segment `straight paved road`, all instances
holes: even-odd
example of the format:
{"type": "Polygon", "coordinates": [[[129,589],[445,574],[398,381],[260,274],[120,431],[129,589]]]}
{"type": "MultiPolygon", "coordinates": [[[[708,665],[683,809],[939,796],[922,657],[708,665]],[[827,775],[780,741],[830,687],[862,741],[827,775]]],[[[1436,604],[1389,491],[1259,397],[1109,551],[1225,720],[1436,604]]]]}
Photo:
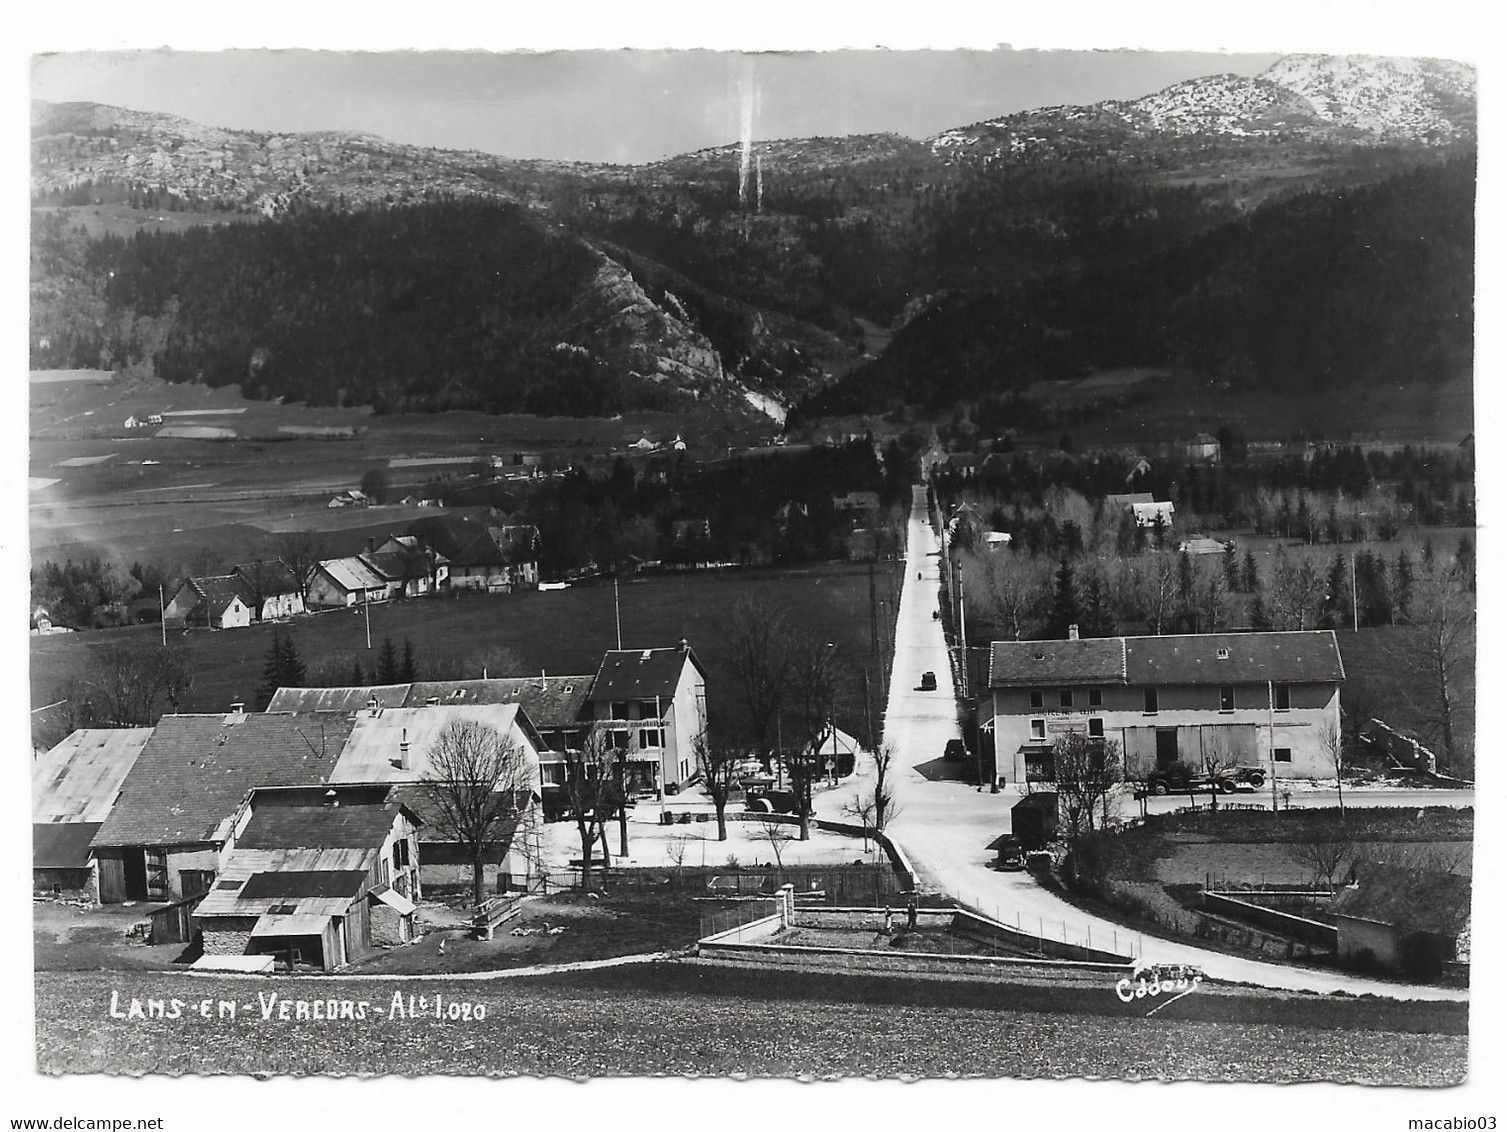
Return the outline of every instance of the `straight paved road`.
{"type": "MultiPolygon", "coordinates": [[[[950,666],[941,624],[932,617],[939,604],[940,574],[937,539],[927,520],[925,488],[914,488],[907,550],[908,562],[896,629],[896,651],[883,737],[894,753],[896,809],[888,831],[909,857],[923,887],[944,892],[1005,923],[1062,940],[1158,961],[1199,964],[1213,979],[1324,993],[1337,990],[1396,998],[1465,999],[1467,992],[1451,988],[1419,987],[1239,958],[1185,944],[1132,934],[1116,924],[1085,913],[1039,886],[1028,874],[990,870],[988,843],[1010,827],[1009,809],[1018,796],[1013,790],[994,794],[946,777],[951,768],[941,760],[946,741],[959,735],[950,666]],[[925,670],[937,674],[937,690],[923,693],[918,686],[925,670]]],[[[866,766],[857,781],[818,796],[817,807],[822,816],[840,818],[842,807],[873,775],[873,766],[866,766]]]]}

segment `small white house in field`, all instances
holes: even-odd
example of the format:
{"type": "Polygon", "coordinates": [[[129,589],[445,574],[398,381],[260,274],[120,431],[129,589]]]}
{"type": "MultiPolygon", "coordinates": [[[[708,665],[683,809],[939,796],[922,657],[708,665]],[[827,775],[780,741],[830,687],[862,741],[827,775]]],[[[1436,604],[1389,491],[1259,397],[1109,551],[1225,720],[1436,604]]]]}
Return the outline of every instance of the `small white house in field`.
{"type": "Polygon", "coordinates": [[[215,629],[228,629],[250,626],[253,616],[250,597],[240,576],[234,573],[226,575],[192,578],[184,582],[168,603],[164,612],[164,621],[186,625],[203,625],[215,629]]]}
{"type": "Polygon", "coordinates": [[[989,551],[997,551],[1009,548],[1012,541],[1012,535],[1007,532],[990,531],[985,534],[985,545],[989,551]]]}

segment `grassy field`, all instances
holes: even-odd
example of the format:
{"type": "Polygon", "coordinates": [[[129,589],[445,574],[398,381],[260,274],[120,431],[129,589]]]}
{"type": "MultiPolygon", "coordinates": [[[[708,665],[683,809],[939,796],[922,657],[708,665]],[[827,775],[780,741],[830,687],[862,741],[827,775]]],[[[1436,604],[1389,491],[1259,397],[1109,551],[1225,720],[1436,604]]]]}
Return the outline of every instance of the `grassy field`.
{"type": "MultiPolygon", "coordinates": [[[[359,610],[325,612],[296,619],[289,626],[304,664],[311,668],[328,659],[358,657],[369,674],[384,636],[412,640],[422,667],[425,658],[499,648],[517,657],[519,671],[487,675],[594,674],[605,651],[617,646],[613,589],[610,585],[576,585],[568,590],[386,603],[369,609],[374,650],[366,651],[366,621],[359,610]]],[[[713,727],[741,731],[747,713],[738,701],[729,637],[735,606],[743,597],[763,597],[784,607],[795,624],[805,626],[836,644],[840,660],[857,666],[870,658],[869,577],[865,567],[827,565],[795,570],[717,571],[643,578],[620,586],[622,641],[627,648],[672,646],[685,637],[708,670],[708,706],[713,727]]],[[[233,701],[253,699],[274,626],[258,625],[244,629],[170,634],[170,642],[190,650],[196,678],[182,710],[193,712],[225,711],[233,701]]],[[[31,638],[32,705],[51,703],[70,676],[87,666],[91,651],[120,643],[145,648],[160,647],[159,625],[31,638]]],[[[877,597],[893,601],[898,583],[881,568],[876,571],[877,597]]],[[[849,704],[858,702],[858,688],[851,683],[845,690],[849,704]]],[[[857,730],[860,718],[841,719],[844,729],[857,730]]],[[[876,711],[882,708],[884,689],[875,687],[876,711]]]]}
{"type": "Polygon", "coordinates": [[[478,982],[366,983],[351,980],[191,978],[160,973],[43,973],[36,980],[37,1065],[44,1073],[289,1074],[415,1074],[590,1076],[677,1074],[775,1076],[1064,1076],[1281,1081],[1321,1080],[1438,1086],[1459,1082],[1466,1072],[1465,1008],[1461,1005],[1372,1003],[1301,996],[1190,995],[1148,1018],[1143,1003],[1121,1004],[1108,977],[1102,987],[1037,987],[721,969],[693,964],[658,964],[551,978],[478,982]],[[275,1004],[280,999],[365,1002],[364,1017],[327,1021],[280,1019],[275,1004]],[[472,1006],[470,1022],[392,1016],[393,994],[419,996],[472,1006]],[[176,997],[192,1006],[173,1019],[112,1018],[112,996],[120,1014],[136,999],[176,997]],[[236,1003],[236,1019],[218,1017],[218,1002],[236,1003]],[[208,998],[211,1019],[194,1009],[208,998]]]}
{"type": "Polygon", "coordinates": [[[170,566],[191,561],[202,539],[239,525],[227,556],[244,561],[266,541],[263,532],[294,527],[323,531],[339,525],[341,515],[324,507],[330,496],[358,484],[366,470],[385,469],[396,496],[417,491],[438,476],[465,474],[465,467],[432,461],[462,461],[523,451],[551,453],[558,462],[623,449],[643,434],[666,439],[679,432],[703,456],[744,441],[720,417],[642,413],[614,418],[544,418],[464,412],[375,416],[369,410],[246,400],[236,388],[177,385],[92,371],[49,371],[32,375],[29,416],[30,536],[34,555],[101,554],[125,565],[137,560],[170,566]],[[126,417],[164,413],[164,424],[220,426],[236,431],[236,440],[207,440],[157,436],[158,428],[125,429],[126,417]],[[342,430],[348,436],[315,438],[309,429],[342,430]]]}
{"type": "Polygon", "coordinates": [[[1356,389],[1324,388],[1285,390],[1278,395],[1263,389],[1219,390],[1186,378],[1142,383],[1136,390],[1138,403],[1125,409],[1108,411],[1094,419],[1025,438],[1055,445],[1065,430],[1080,449],[1103,445],[1145,445],[1185,439],[1201,431],[1213,433],[1221,424],[1239,425],[1250,440],[1284,439],[1301,434],[1313,439],[1456,443],[1475,428],[1472,378],[1467,374],[1443,383],[1356,389]]]}

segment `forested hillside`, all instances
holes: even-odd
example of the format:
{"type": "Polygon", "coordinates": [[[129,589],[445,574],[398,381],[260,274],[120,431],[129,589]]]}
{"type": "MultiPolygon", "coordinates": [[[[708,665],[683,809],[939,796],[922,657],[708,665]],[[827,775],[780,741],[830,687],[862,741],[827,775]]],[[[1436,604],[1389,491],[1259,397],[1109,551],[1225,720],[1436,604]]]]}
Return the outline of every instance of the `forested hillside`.
{"type": "Polygon", "coordinates": [[[54,232],[54,271],[105,279],[102,329],[85,320],[38,327],[48,338],[44,363],[87,366],[147,363],[166,380],[240,385],[251,398],[287,397],[315,404],[371,404],[381,411],[466,408],[558,414],[674,407],[693,385],[721,375],[715,355],[686,328],[652,327],[653,335],[637,335],[622,314],[637,298],[626,275],[583,242],[552,228],[513,204],[473,200],[347,212],[310,211],[267,222],[102,238],[69,256],[67,232],[54,232]],[[686,347],[672,374],[663,373],[677,345],[686,347]]]}
{"type": "Polygon", "coordinates": [[[1269,388],[1442,380],[1469,368],[1472,355],[1475,171],[1473,159],[1459,158],[1399,175],[1369,187],[1310,193],[1278,201],[1155,255],[1060,272],[1024,285],[950,294],[932,305],[898,334],[884,355],[802,406],[801,416],[880,410],[905,402],[935,406],[1117,366],[1174,366],[1235,387],[1256,383],[1269,388]]]}

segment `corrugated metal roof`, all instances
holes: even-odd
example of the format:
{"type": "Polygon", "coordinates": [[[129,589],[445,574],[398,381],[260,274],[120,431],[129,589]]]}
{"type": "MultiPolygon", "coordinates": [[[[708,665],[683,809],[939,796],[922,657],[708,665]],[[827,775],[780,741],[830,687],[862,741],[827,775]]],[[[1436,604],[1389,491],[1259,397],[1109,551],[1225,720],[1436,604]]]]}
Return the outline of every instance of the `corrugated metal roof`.
{"type": "Polygon", "coordinates": [[[265,915],[258,919],[251,933],[252,937],[267,937],[321,935],[329,921],[330,915],[293,914],[278,916],[265,915]]]}
{"type": "Polygon", "coordinates": [[[33,868],[87,868],[91,841],[101,825],[97,822],[33,824],[33,868]]]}
{"type": "Polygon", "coordinates": [[[321,562],[320,567],[338,587],[347,592],[363,591],[369,589],[380,589],[385,587],[385,580],[375,572],[358,555],[349,557],[333,559],[321,562]]]}
{"type": "MultiPolygon", "coordinates": [[[[262,915],[272,906],[292,903],[298,913],[343,913],[360,889],[356,882],[331,894],[299,896],[281,893],[259,894],[262,887],[291,887],[303,882],[291,881],[280,884],[264,880],[246,896],[245,889],[254,876],[273,874],[292,877],[306,874],[366,877],[378,858],[378,849],[322,849],[290,850],[238,849],[227,854],[213,886],[194,911],[197,917],[262,915]]],[[[331,882],[320,882],[327,890],[331,882]]]]}
{"type": "Polygon", "coordinates": [[[153,728],[77,729],[56,746],[33,761],[32,769],[33,822],[104,822],[127,776],[153,732],[153,728]]]}
{"type": "Polygon", "coordinates": [[[491,726],[505,737],[516,738],[520,729],[517,704],[478,704],[474,705],[384,709],[375,714],[358,712],[350,736],[330,776],[330,782],[411,782],[424,778],[429,772],[428,750],[442,729],[453,720],[474,720],[491,726]],[[409,766],[406,770],[399,766],[402,745],[407,742],[409,766]]]}
{"type": "Polygon", "coordinates": [[[667,700],[673,697],[678,687],[687,659],[706,676],[693,650],[675,647],[637,650],[614,650],[606,653],[595,679],[589,699],[596,702],[659,698],[667,700]]]}
{"type": "Polygon", "coordinates": [[[374,891],[370,894],[383,903],[391,907],[401,915],[412,915],[416,909],[416,905],[401,893],[390,887],[379,891],[374,891]]]}
{"type": "Polygon", "coordinates": [[[395,684],[357,687],[311,688],[279,688],[270,702],[266,712],[315,712],[334,711],[350,713],[367,709],[369,700],[375,695],[379,707],[402,707],[409,698],[410,684],[395,684]]]}
{"type": "Polygon", "coordinates": [[[352,723],[345,713],[249,713],[237,715],[169,715],[162,718],[123,782],[118,800],[95,839],[97,845],[182,845],[226,840],[228,821],[254,786],[309,785],[326,781],[350,735],[352,723]]]}

